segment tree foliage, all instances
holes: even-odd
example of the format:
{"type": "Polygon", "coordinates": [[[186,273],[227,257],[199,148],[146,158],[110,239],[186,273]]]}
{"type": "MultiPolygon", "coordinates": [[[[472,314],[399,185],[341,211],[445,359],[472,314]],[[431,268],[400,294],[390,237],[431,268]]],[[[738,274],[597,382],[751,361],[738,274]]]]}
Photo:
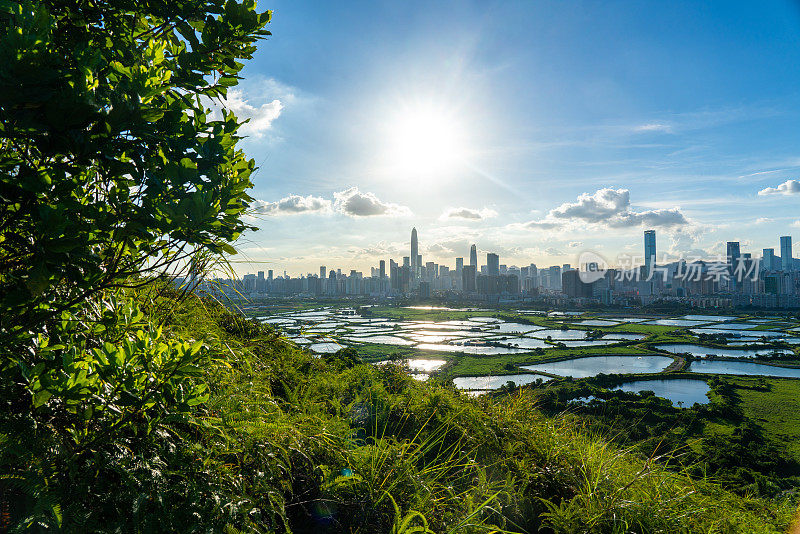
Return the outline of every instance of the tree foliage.
{"type": "Polygon", "coordinates": [[[255,164],[236,148],[238,121],[230,112],[214,118],[208,112],[208,100],[224,97],[228,88],[236,84],[242,63],[254,53],[256,40],[268,34],[264,28],[271,15],[257,13],[253,0],[106,0],[28,0],[2,3],[0,22],[0,194],[0,334],[4,343],[102,290],[129,283],[131,276],[160,271],[200,249],[233,253],[230,243],[246,228],[240,218],[250,199],[246,193],[255,164]]]}
{"type": "Polygon", "coordinates": [[[185,433],[199,424],[192,414],[209,396],[202,372],[216,356],[203,341],[165,338],[161,328],[131,300],[131,291],[171,270],[187,266],[196,255],[234,253],[231,243],[248,228],[241,218],[252,199],[248,196],[254,164],[237,148],[239,120],[223,108],[214,113],[208,107],[224,98],[266,30],[271,14],[257,12],[254,0],[0,0],[0,471],[0,506],[13,512],[0,528],[57,528],[86,531],[120,528],[124,530],[181,529],[186,520],[209,524],[222,513],[211,500],[203,469],[174,469],[174,463],[193,457],[184,444],[185,433]],[[169,502],[186,504],[180,511],[148,524],[148,513],[169,502]]]}

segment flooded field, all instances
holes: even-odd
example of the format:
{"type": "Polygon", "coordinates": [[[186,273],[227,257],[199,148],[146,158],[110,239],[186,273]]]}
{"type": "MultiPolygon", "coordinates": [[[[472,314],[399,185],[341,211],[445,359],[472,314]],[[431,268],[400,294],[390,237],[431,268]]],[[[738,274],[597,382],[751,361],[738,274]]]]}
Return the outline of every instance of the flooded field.
{"type": "Polygon", "coordinates": [[[619,374],[632,374],[657,373],[662,371],[673,362],[672,358],[661,356],[593,356],[524,366],[521,368],[529,371],[542,372],[562,376],[570,376],[574,378],[584,378],[594,376],[601,373],[608,374],[614,373],[619,374]]]}
{"type": "Polygon", "coordinates": [[[671,401],[673,405],[683,407],[690,407],[696,403],[705,404],[710,401],[706,395],[710,389],[705,381],[696,379],[664,379],[660,380],[644,380],[628,382],[620,385],[614,389],[630,392],[652,391],[656,396],[665,398],[671,401]]]}
{"type": "MultiPolygon", "coordinates": [[[[633,355],[613,354],[617,345],[622,353],[628,345],[644,341],[652,333],[624,332],[625,325],[631,325],[631,330],[653,327],[673,327],[687,342],[655,343],[649,346],[677,355],[687,353],[699,358],[713,357],[748,358],[774,354],[776,349],[764,345],[765,341],[778,341],[794,344],[800,343],[800,328],[794,323],[781,322],[779,318],[747,318],[719,315],[690,314],[672,317],[615,315],[583,316],[583,312],[535,312],[519,311],[515,321],[492,317],[493,310],[479,308],[415,307],[404,308],[413,311],[435,311],[437,317],[449,310],[462,314],[445,320],[426,320],[426,315],[409,313],[408,318],[358,316],[354,309],[327,308],[257,317],[264,322],[276,326],[292,341],[316,353],[330,353],[347,346],[381,345],[412,348],[432,353],[430,358],[412,358],[403,360],[414,378],[424,380],[447,364],[447,354],[464,354],[475,357],[515,356],[538,350],[596,348],[598,353],[551,362],[522,365],[518,369],[529,372],[510,375],[495,375],[460,377],[453,379],[457,387],[477,392],[498,388],[510,380],[519,385],[552,378],[536,373],[580,379],[601,374],[639,374],[663,372],[673,361],[672,357],[660,355],[633,355]],[[728,337],[728,346],[717,348],[690,341],[701,334],[722,334],[728,337]],[[529,325],[525,320],[549,322],[529,325]],[[744,348],[740,345],[759,345],[754,348],[744,348]]],[[[692,361],[686,371],[707,373],[800,378],[800,369],[772,366],[752,362],[714,361],[692,361]]],[[[705,401],[706,384],[701,380],[677,379],[668,380],[633,381],[623,385],[621,389],[632,390],[639,387],[656,388],[660,396],[668,396],[675,402],[705,401]]],[[[655,335],[665,330],[654,328],[655,335]]],[[[790,352],[784,347],[779,353],[790,352]]]]}

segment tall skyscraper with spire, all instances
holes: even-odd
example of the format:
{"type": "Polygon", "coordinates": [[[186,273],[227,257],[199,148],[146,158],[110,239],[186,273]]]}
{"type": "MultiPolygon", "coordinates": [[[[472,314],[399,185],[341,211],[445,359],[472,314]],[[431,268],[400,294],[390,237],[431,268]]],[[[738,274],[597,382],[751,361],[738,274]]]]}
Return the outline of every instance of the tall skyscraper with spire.
{"type": "Polygon", "coordinates": [[[470,254],[469,265],[475,267],[477,272],[478,263],[477,258],[476,246],[477,245],[473,244],[470,249],[470,254]]]}
{"type": "Polygon", "coordinates": [[[411,269],[411,274],[412,280],[416,278],[419,266],[417,265],[418,261],[418,237],[416,228],[414,227],[411,234],[411,249],[410,253],[411,269]]]}

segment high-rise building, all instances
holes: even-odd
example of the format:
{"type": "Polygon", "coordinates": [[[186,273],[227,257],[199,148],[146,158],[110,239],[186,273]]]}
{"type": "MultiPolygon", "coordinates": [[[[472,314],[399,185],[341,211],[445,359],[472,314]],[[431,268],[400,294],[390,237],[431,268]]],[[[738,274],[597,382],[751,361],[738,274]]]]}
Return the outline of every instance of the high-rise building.
{"type": "Polygon", "coordinates": [[[476,274],[477,274],[478,264],[476,246],[474,243],[470,248],[470,256],[469,265],[473,267],[475,267],[476,274]]]}
{"type": "Polygon", "coordinates": [[[738,287],[735,273],[740,261],[741,254],[740,253],[740,242],[727,242],[727,261],[730,279],[730,286],[734,288],[738,287]]]}
{"type": "Polygon", "coordinates": [[[737,262],[740,256],[740,242],[727,242],[727,261],[729,266],[735,268],[737,262]]]}
{"type": "Polygon", "coordinates": [[[325,266],[320,266],[319,271],[319,275],[320,279],[325,279],[327,275],[325,266]]]}
{"type": "Polygon", "coordinates": [[[264,271],[258,271],[257,276],[256,288],[257,292],[258,292],[262,293],[266,291],[266,281],[264,275],[264,271]]]}
{"type": "Polygon", "coordinates": [[[646,276],[649,277],[655,264],[656,258],[656,239],[655,230],[646,230],[644,233],[644,263],[646,276]]]}
{"type": "Polygon", "coordinates": [[[416,278],[419,265],[418,260],[419,253],[418,252],[418,237],[416,227],[412,228],[411,239],[410,255],[411,263],[411,273],[412,278],[416,278]]]}
{"type": "Polygon", "coordinates": [[[499,276],[499,255],[492,253],[487,253],[487,274],[490,276],[499,276]]]}
{"type": "Polygon", "coordinates": [[[456,268],[455,266],[457,276],[460,276],[464,265],[464,259],[463,257],[459,257],[457,258],[456,259],[456,268]]]}
{"type": "Polygon", "coordinates": [[[763,270],[771,271],[776,269],[774,249],[772,248],[764,248],[762,254],[760,269],[763,270]]]}
{"type": "Polygon", "coordinates": [[[781,260],[782,270],[785,272],[789,272],[793,271],[792,242],[791,236],[780,236],[781,260]]]}
{"type": "Polygon", "coordinates": [[[384,279],[386,276],[386,265],[385,260],[380,260],[379,265],[379,275],[380,279],[384,279]]]}
{"type": "Polygon", "coordinates": [[[462,287],[464,292],[472,293],[476,291],[476,277],[477,273],[474,265],[463,266],[462,275],[462,287]]]}

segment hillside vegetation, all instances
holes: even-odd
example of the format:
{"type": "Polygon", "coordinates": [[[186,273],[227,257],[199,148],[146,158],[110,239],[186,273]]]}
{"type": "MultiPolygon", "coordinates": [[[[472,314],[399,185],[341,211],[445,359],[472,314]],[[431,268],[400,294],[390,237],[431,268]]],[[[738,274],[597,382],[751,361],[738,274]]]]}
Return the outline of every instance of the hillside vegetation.
{"type": "MultiPolygon", "coordinates": [[[[134,413],[126,409],[138,401],[120,399],[113,422],[109,425],[100,411],[88,416],[60,399],[42,401],[35,396],[19,397],[12,417],[3,416],[3,445],[4,485],[18,529],[31,525],[77,531],[198,531],[231,529],[259,532],[413,532],[425,527],[435,532],[487,532],[493,530],[520,532],[782,532],[789,525],[791,506],[734,495],[713,484],[662,469],[656,461],[620,449],[591,433],[569,416],[544,417],[535,407],[532,394],[520,389],[514,395],[473,399],[445,385],[414,381],[400,366],[362,364],[351,349],[318,359],[281,339],[271,328],[244,319],[194,295],[181,300],[166,288],[137,291],[136,298],[142,314],[131,328],[139,342],[160,331],[159,344],[169,345],[177,339],[199,340],[185,349],[202,355],[202,360],[176,368],[174,375],[186,374],[177,391],[188,391],[189,399],[157,393],[134,413]],[[79,430],[92,437],[77,448],[72,433],[79,430]]],[[[128,360],[131,366],[148,367],[148,362],[128,360]]]]}
{"type": "Polygon", "coordinates": [[[0,289],[0,532],[494,532],[782,532],[793,513],[789,502],[751,498],[661,467],[657,460],[613,446],[568,415],[541,415],[530,392],[474,400],[443,384],[416,382],[398,365],[365,365],[351,348],[319,359],[293,346],[276,332],[195,294],[190,284],[177,291],[174,274],[197,275],[235,251],[232,244],[250,228],[244,221],[253,199],[247,195],[256,163],[237,148],[241,123],[231,112],[212,113],[207,103],[224,99],[267,31],[271,13],[257,11],[253,0],[179,0],[125,1],[26,0],[0,3],[0,289]]]}

